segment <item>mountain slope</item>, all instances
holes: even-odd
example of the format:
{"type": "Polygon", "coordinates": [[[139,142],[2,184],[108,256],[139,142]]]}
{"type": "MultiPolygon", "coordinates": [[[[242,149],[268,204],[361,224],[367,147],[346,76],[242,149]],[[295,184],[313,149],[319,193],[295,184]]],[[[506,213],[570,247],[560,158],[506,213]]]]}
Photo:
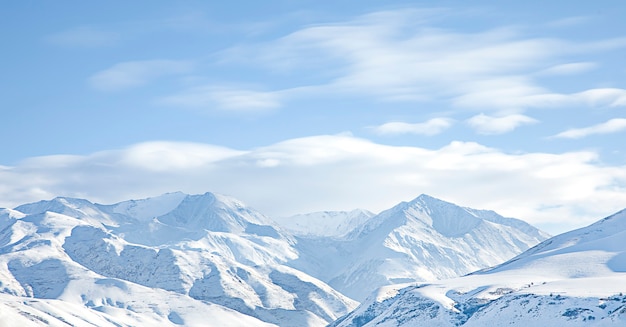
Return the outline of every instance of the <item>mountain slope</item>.
{"type": "Polygon", "coordinates": [[[290,265],[325,281],[338,290],[354,299],[362,301],[375,288],[386,285],[418,281],[430,281],[458,276],[503,262],[546,239],[547,235],[519,220],[502,217],[491,211],[484,211],[461,207],[426,195],[422,195],[411,201],[402,203],[367,220],[342,238],[298,237],[298,247],[303,254],[290,265]]]}
{"type": "Polygon", "coordinates": [[[327,211],[302,214],[286,217],[273,218],[279,225],[291,233],[295,235],[314,237],[341,237],[353,230],[357,226],[361,225],[375,215],[367,210],[360,209],[356,209],[351,211],[327,211]]]}
{"type": "MultiPolygon", "coordinates": [[[[113,205],[98,205],[82,199],[60,198],[26,205],[3,211],[0,222],[0,293],[48,301],[69,301],[68,306],[81,306],[88,311],[93,307],[104,310],[130,310],[125,303],[139,301],[135,289],[151,289],[156,293],[145,297],[156,302],[145,306],[156,310],[139,315],[138,319],[151,319],[157,322],[171,320],[156,303],[175,303],[173,299],[184,298],[186,307],[209,311],[201,308],[208,305],[236,316],[249,315],[240,321],[254,321],[252,317],[283,326],[323,326],[355,307],[356,303],[315,278],[283,264],[298,257],[298,252],[293,246],[293,239],[274,226],[268,218],[231,198],[217,194],[189,195],[173,193],[156,198],[124,202],[113,205]],[[94,298],[85,292],[91,288],[126,289],[125,300],[106,301],[100,297],[94,298]],[[74,280],[81,280],[81,287],[73,288],[74,280]],[[44,275],[42,271],[51,271],[54,278],[44,275]]],[[[176,312],[174,321],[186,321],[186,313],[176,312]]]]}
{"type": "Polygon", "coordinates": [[[534,326],[558,325],[577,326],[622,326],[626,324],[626,236],[626,209],[587,227],[553,237],[503,264],[462,277],[428,284],[405,286],[391,286],[380,289],[349,315],[336,322],[332,326],[400,326],[404,325],[457,326],[513,325],[534,326]]]}

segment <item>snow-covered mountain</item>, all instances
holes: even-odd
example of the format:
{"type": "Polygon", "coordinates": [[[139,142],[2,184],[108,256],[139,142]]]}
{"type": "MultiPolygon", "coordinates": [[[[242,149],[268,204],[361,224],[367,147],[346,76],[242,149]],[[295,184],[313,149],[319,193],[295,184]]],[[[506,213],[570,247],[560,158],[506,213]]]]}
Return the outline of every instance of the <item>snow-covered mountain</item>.
{"type": "Polygon", "coordinates": [[[356,227],[361,225],[374,216],[375,214],[366,210],[360,209],[356,209],[351,211],[327,211],[302,214],[286,217],[273,218],[280,226],[294,235],[313,237],[321,236],[322,237],[340,237],[350,232],[356,227]]]}
{"type": "Polygon", "coordinates": [[[425,284],[387,286],[372,295],[350,314],[335,322],[332,326],[489,326],[626,326],[626,209],[584,228],[565,233],[549,239],[503,264],[462,277],[425,284]]]}
{"type": "Polygon", "coordinates": [[[492,211],[477,210],[458,206],[426,195],[422,195],[409,202],[402,202],[394,207],[364,221],[341,238],[298,237],[298,247],[302,254],[289,265],[317,277],[352,298],[361,301],[374,289],[386,285],[419,281],[431,281],[458,276],[501,263],[546,239],[548,235],[520,220],[503,217],[492,211]]]}
{"type": "Polygon", "coordinates": [[[0,211],[0,326],[6,321],[15,321],[22,325],[90,325],[106,326],[229,325],[324,326],[347,314],[359,304],[352,299],[361,300],[379,286],[415,281],[434,280],[463,274],[503,262],[545,239],[545,234],[518,220],[501,217],[493,212],[464,208],[424,195],[376,215],[363,211],[314,213],[280,220],[284,227],[232,197],[210,193],[195,195],[170,193],[158,197],[127,201],[111,205],[95,204],[87,200],[61,197],[0,211]]]}
{"type": "Polygon", "coordinates": [[[299,256],[292,237],[282,232],[266,217],[232,198],[216,194],[190,195],[174,193],[155,198],[124,202],[113,205],[98,205],[82,199],[60,198],[25,205],[0,213],[0,290],[3,309],[0,314],[11,318],[60,325],[64,322],[87,325],[87,320],[98,326],[115,325],[230,325],[262,326],[267,323],[283,326],[323,326],[353,309],[357,304],[322,282],[284,264],[299,256]]]}

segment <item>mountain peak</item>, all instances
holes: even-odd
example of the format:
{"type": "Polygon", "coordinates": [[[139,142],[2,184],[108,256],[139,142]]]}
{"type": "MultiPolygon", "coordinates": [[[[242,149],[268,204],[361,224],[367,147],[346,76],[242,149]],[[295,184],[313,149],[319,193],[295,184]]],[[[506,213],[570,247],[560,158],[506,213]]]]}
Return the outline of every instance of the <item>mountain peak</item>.
{"type": "MultiPolygon", "coordinates": [[[[381,286],[385,285],[418,281],[430,281],[458,276],[505,261],[546,239],[544,235],[535,228],[519,220],[500,216],[493,212],[463,207],[423,194],[408,202],[403,202],[369,219],[357,229],[345,236],[345,240],[351,244],[359,244],[358,249],[363,253],[354,259],[355,267],[335,273],[330,285],[339,285],[341,291],[355,299],[362,300],[369,294],[367,285],[381,286]]],[[[330,252],[349,253],[355,252],[355,248],[349,246],[343,250],[340,245],[328,247],[330,252]]],[[[313,243],[311,251],[324,253],[319,243],[313,243]]],[[[322,273],[327,274],[333,264],[326,264],[322,273]]],[[[320,262],[327,262],[325,255],[321,255],[320,262]]]]}
{"type": "Polygon", "coordinates": [[[484,220],[477,216],[474,210],[462,207],[457,205],[425,194],[422,194],[413,200],[404,204],[399,207],[408,217],[415,219],[433,228],[441,234],[447,237],[457,237],[466,234],[479,225],[484,220]]]}
{"type": "MultiPolygon", "coordinates": [[[[468,208],[462,207],[456,204],[425,194],[421,194],[406,204],[413,205],[419,205],[426,206],[430,208],[439,207],[460,208],[467,211],[468,208]]],[[[473,208],[469,210],[474,210],[473,208]]]]}
{"type": "MultiPolygon", "coordinates": [[[[258,226],[271,226],[272,222],[266,217],[260,213],[250,208],[240,201],[232,197],[215,193],[208,192],[197,195],[185,195],[174,209],[158,217],[159,222],[175,227],[190,230],[208,230],[216,232],[221,232],[240,233],[246,231],[250,228],[254,229],[258,226]]],[[[278,235],[273,229],[272,235],[278,235]]]]}
{"type": "Polygon", "coordinates": [[[422,193],[413,200],[410,202],[417,201],[425,201],[423,202],[432,201],[446,202],[442,200],[434,197],[430,195],[422,193]]]}
{"type": "Polygon", "coordinates": [[[383,211],[365,224],[355,233],[367,233],[380,228],[391,230],[407,224],[411,221],[416,222],[428,228],[432,228],[437,232],[446,237],[460,237],[470,232],[486,221],[523,230],[525,233],[534,234],[540,239],[545,239],[548,235],[520,220],[503,217],[493,211],[479,210],[460,206],[434,197],[426,194],[422,194],[408,202],[402,202],[388,210],[383,211]]]}

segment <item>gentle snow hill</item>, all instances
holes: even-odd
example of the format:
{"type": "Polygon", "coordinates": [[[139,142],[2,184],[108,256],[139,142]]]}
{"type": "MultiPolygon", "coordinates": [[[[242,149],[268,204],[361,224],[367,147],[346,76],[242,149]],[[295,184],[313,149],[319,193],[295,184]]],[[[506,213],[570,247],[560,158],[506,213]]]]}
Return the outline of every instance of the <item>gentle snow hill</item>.
{"type": "Polygon", "coordinates": [[[356,209],[351,211],[327,211],[302,214],[286,217],[273,218],[280,226],[294,235],[314,237],[318,236],[325,237],[340,237],[350,232],[356,227],[364,223],[375,215],[367,210],[360,209],[356,209]]]}
{"type": "Polygon", "coordinates": [[[67,320],[76,325],[88,325],[74,322],[87,319],[97,325],[107,325],[103,321],[109,321],[111,325],[238,325],[265,325],[261,321],[282,326],[324,326],[353,309],[357,304],[321,281],[284,264],[300,255],[291,236],[283,232],[268,218],[230,197],[211,193],[196,195],[172,193],[155,198],[127,201],[112,205],[95,204],[83,199],[61,198],[24,205],[0,212],[0,290],[2,306],[14,308],[2,314],[19,315],[32,322],[67,320]],[[201,319],[198,313],[205,312],[219,316],[201,319]]]}
{"type": "Polygon", "coordinates": [[[337,327],[358,326],[498,326],[504,325],[523,326],[626,326],[626,241],[626,209],[589,226],[553,237],[503,264],[462,277],[425,284],[385,287],[373,294],[353,312],[332,324],[337,327]]]}
{"type": "Polygon", "coordinates": [[[502,217],[494,212],[461,207],[426,195],[421,195],[410,202],[403,202],[394,207],[366,220],[341,238],[302,236],[297,238],[301,255],[289,265],[312,275],[328,283],[336,289],[356,300],[362,301],[376,288],[386,285],[419,281],[431,281],[458,276],[501,263],[546,239],[548,235],[520,220],[502,217]]]}

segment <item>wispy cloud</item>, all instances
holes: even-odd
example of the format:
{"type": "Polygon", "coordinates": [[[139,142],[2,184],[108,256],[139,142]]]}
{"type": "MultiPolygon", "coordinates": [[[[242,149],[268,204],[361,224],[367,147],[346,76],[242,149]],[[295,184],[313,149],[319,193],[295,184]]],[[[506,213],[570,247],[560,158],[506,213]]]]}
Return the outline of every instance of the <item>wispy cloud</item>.
{"type": "MultiPolygon", "coordinates": [[[[572,41],[565,39],[530,36],[521,28],[504,26],[468,32],[446,27],[451,15],[464,15],[444,9],[405,9],[375,12],[345,21],[308,25],[277,39],[238,46],[223,50],[217,56],[220,65],[233,64],[239,68],[254,67],[254,75],[264,68],[268,74],[280,73],[298,87],[284,87],[290,83],[268,83],[257,89],[235,88],[216,90],[198,83],[164,98],[180,105],[217,107],[230,110],[264,109],[282,107],[287,98],[296,99],[332,94],[359,97],[369,97],[385,101],[442,101],[453,107],[488,112],[511,110],[521,112],[529,108],[561,107],[590,104],[589,96],[602,90],[589,89],[571,93],[560,93],[543,84],[542,77],[581,74],[594,68],[596,63],[572,60],[584,54],[615,50],[626,47],[626,38],[607,39],[591,42],[572,41]],[[312,76],[316,83],[302,83],[301,76],[312,76]]],[[[122,37],[131,38],[163,30],[210,33],[223,27],[233,31],[234,26],[218,26],[201,14],[194,13],[171,18],[114,24],[107,26],[82,26],[52,35],[47,40],[53,43],[82,46],[102,46],[116,44],[122,37]]],[[[117,90],[145,84],[150,78],[179,73],[186,69],[154,60],[159,67],[150,67],[148,61],[120,63],[91,77],[91,85],[102,90],[117,90]],[[144,69],[138,63],[146,64],[144,69]]],[[[625,97],[621,95],[608,105],[626,105],[625,97]]],[[[580,22],[582,18],[573,17],[560,23],[580,22]]],[[[612,89],[616,92],[626,93],[625,89],[612,89]]],[[[238,80],[239,85],[250,81],[238,80]]]]}
{"type": "Polygon", "coordinates": [[[325,135],[288,140],[263,147],[241,151],[205,144],[166,142],[140,143],[121,150],[105,151],[85,156],[56,156],[32,158],[12,167],[0,169],[0,206],[9,206],[59,195],[87,197],[95,201],[107,203],[179,190],[190,193],[213,191],[234,195],[258,209],[271,215],[284,215],[308,211],[361,208],[378,211],[425,193],[472,207],[494,209],[505,215],[522,218],[541,226],[559,226],[560,231],[585,224],[623,208],[626,198],[626,169],[622,166],[601,165],[595,152],[584,151],[555,154],[541,153],[510,154],[472,142],[454,142],[437,149],[384,145],[345,135],[325,135]]]}
{"type": "Polygon", "coordinates": [[[375,133],[382,135],[414,134],[431,136],[441,133],[453,125],[453,120],[445,118],[434,118],[422,123],[391,122],[380,125],[372,128],[375,133]]]}
{"type": "MultiPolygon", "coordinates": [[[[527,36],[520,29],[504,27],[472,32],[461,32],[436,26],[442,22],[445,11],[403,11],[375,12],[346,22],[330,24],[319,24],[303,28],[272,42],[250,46],[242,46],[225,51],[224,61],[261,66],[295,76],[302,73],[304,69],[311,69],[313,73],[326,72],[328,79],[318,84],[308,86],[309,90],[324,94],[330,92],[370,97],[391,101],[418,101],[441,100],[458,107],[487,111],[516,110],[520,112],[529,108],[563,107],[575,104],[587,104],[579,94],[596,91],[592,89],[571,93],[559,93],[542,84],[540,76],[580,74],[594,68],[596,64],[587,62],[571,62],[571,57],[585,53],[607,51],[626,46],[623,39],[611,39],[587,43],[562,39],[527,36]]],[[[276,92],[289,91],[277,88],[276,92]]]]}
{"type": "Polygon", "coordinates": [[[212,85],[200,86],[191,88],[180,93],[160,98],[158,102],[162,104],[195,108],[214,109],[237,112],[261,112],[280,107],[282,98],[278,92],[267,92],[245,89],[220,87],[212,85]]]}
{"type": "Polygon", "coordinates": [[[164,172],[180,170],[191,170],[210,166],[222,160],[245,154],[246,152],[213,145],[185,142],[152,141],[133,145],[124,150],[118,163],[123,166],[147,170],[155,172],[164,172]]]}
{"type": "Polygon", "coordinates": [[[617,107],[626,106],[626,90],[617,88],[600,88],[596,89],[592,89],[578,93],[573,95],[576,99],[582,101],[591,106],[600,107],[617,107]]]}
{"type": "Polygon", "coordinates": [[[583,138],[591,135],[602,134],[607,134],[620,132],[626,130],[626,119],[622,118],[615,118],[603,123],[583,128],[570,129],[566,131],[560,133],[554,136],[556,138],[569,138],[574,139],[583,138]]]}
{"type": "Polygon", "coordinates": [[[548,76],[557,75],[555,76],[564,75],[573,75],[583,73],[591,70],[597,67],[597,64],[592,62],[577,62],[575,63],[569,63],[556,65],[543,70],[537,73],[537,75],[542,76],[548,76]]]}
{"type": "Polygon", "coordinates": [[[89,78],[89,82],[92,87],[98,90],[105,91],[118,91],[141,86],[164,76],[181,74],[189,72],[194,65],[188,61],[162,60],[147,60],[145,61],[132,61],[119,63],[102,71],[96,73],[89,78]]]}
{"type": "Polygon", "coordinates": [[[481,113],[481,114],[472,117],[466,121],[468,125],[474,129],[478,134],[502,134],[513,131],[513,130],[522,125],[538,123],[536,119],[520,114],[516,114],[498,117],[490,116],[481,113]]]}
{"type": "Polygon", "coordinates": [[[479,109],[488,101],[493,108],[508,109],[512,108],[516,109],[523,108],[556,108],[570,106],[613,107],[626,106],[626,90],[615,88],[598,88],[590,89],[580,92],[567,94],[551,93],[547,93],[538,88],[534,89],[510,79],[500,81],[496,80],[487,82],[483,85],[479,85],[475,91],[459,97],[453,101],[458,106],[479,109]],[[494,86],[492,89],[490,85],[494,86]]]}

